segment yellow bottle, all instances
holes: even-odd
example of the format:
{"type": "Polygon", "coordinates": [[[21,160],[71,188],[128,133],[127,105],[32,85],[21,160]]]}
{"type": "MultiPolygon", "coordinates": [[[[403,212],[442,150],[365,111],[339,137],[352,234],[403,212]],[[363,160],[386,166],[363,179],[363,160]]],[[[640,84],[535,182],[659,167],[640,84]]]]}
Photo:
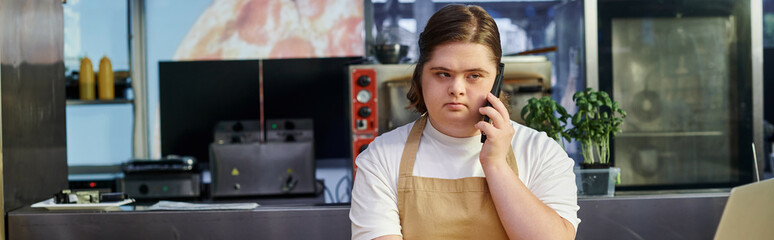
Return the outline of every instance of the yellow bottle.
{"type": "Polygon", "coordinates": [[[100,60],[98,75],[98,91],[100,100],[113,100],[115,95],[114,86],[114,74],[111,63],[110,59],[105,56],[100,60]]]}
{"type": "Polygon", "coordinates": [[[95,100],[95,84],[93,68],[92,63],[88,57],[84,57],[81,61],[80,71],[79,76],[79,80],[80,100],[95,100]]]}

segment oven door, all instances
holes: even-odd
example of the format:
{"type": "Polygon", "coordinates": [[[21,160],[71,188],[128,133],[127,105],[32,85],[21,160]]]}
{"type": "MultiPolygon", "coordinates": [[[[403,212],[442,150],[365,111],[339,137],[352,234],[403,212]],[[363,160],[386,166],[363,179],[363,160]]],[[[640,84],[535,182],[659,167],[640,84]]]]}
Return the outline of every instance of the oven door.
{"type": "Polygon", "coordinates": [[[543,79],[538,77],[533,78],[519,79],[505,79],[503,83],[503,88],[501,93],[506,95],[507,104],[506,104],[509,110],[510,119],[518,123],[523,124],[525,123],[520,115],[521,111],[527,104],[531,98],[535,98],[539,99],[545,96],[550,96],[550,92],[544,88],[543,79]]]}
{"type": "Polygon", "coordinates": [[[624,120],[623,131],[613,139],[611,162],[622,169],[619,190],[700,188],[729,187],[752,181],[752,153],[750,145],[753,141],[752,55],[750,0],[682,1],[600,0],[598,5],[599,47],[599,89],[610,93],[629,114],[624,120]]]}
{"type": "Polygon", "coordinates": [[[418,113],[412,109],[409,109],[410,102],[407,97],[407,94],[411,86],[411,78],[404,78],[387,81],[383,83],[382,93],[385,112],[382,119],[380,119],[382,125],[380,125],[380,134],[391,130],[414,121],[420,117],[418,113]]]}

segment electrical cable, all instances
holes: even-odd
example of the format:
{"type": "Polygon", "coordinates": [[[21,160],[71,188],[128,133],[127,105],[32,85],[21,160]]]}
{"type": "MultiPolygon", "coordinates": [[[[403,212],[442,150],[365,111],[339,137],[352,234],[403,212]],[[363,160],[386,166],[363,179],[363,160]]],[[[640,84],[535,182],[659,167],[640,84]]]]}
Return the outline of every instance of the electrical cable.
{"type": "Polygon", "coordinates": [[[324,191],[328,196],[331,200],[330,200],[331,202],[329,203],[337,203],[339,202],[334,202],[335,199],[334,198],[331,192],[327,186],[323,185],[324,191]]]}
{"type": "MultiPolygon", "coordinates": [[[[348,185],[345,186],[351,186],[351,180],[349,180],[348,176],[345,175],[339,180],[336,186],[336,199],[337,203],[341,203],[340,198],[339,199],[340,195],[339,192],[341,184],[346,180],[348,184],[348,185]]],[[[350,201],[351,201],[351,191],[347,191],[346,194],[350,201]]]]}
{"type": "Polygon", "coordinates": [[[346,191],[346,194],[347,192],[349,202],[351,202],[351,197],[352,191],[351,191],[353,184],[351,179],[349,178],[347,178],[348,189],[350,190],[346,191]]]}

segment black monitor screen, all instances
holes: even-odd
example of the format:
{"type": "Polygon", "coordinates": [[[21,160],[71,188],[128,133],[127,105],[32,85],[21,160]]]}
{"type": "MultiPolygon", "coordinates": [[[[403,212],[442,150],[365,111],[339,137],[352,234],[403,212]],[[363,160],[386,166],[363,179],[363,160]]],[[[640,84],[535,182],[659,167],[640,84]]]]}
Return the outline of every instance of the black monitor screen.
{"type": "Polygon", "coordinates": [[[209,144],[213,142],[214,128],[217,122],[226,120],[259,119],[260,113],[259,61],[207,61],[185,62],[159,62],[161,148],[163,157],[171,154],[193,156],[199,161],[208,162],[209,144]]]}
{"type": "Polygon", "coordinates": [[[217,122],[229,120],[260,119],[260,65],[263,65],[264,119],[293,118],[310,118],[314,120],[315,154],[317,159],[336,158],[351,158],[350,143],[351,139],[348,123],[347,106],[349,99],[347,65],[359,58],[318,58],[316,59],[274,59],[270,60],[222,61],[159,62],[160,86],[160,95],[161,147],[163,156],[170,154],[195,156],[199,161],[208,162],[208,146],[213,140],[214,127],[217,122]]]}

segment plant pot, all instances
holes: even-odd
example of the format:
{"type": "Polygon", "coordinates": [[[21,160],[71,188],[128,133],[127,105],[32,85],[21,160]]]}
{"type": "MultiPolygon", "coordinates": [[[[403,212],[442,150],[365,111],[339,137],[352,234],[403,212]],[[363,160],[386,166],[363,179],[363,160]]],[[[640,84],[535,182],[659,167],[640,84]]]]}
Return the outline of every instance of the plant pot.
{"type": "Polygon", "coordinates": [[[613,167],[598,169],[583,169],[576,167],[574,170],[576,178],[577,192],[579,197],[598,196],[604,196],[613,197],[614,195],[616,180],[619,176],[620,172],[620,168],[613,167]]]}

